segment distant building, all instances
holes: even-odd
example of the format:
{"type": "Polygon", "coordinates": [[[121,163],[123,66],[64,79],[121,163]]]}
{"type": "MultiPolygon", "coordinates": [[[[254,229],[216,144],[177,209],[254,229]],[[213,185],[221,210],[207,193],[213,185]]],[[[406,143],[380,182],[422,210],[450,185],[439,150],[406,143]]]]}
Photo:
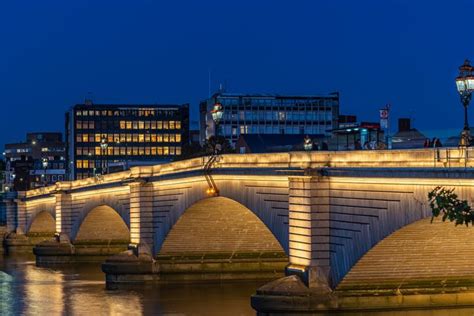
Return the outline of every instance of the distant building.
{"type": "MultiPolygon", "coordinates": [[[[285,134],[281,135],[275,134],[241,134],[235,145],[236,152],[241,154],[252,153],[266,153],[279,152],[300,151],[305,150],[303,146],[305,135],[285,134]]],[[[323,144],[326,140],[326,136],[322,134],[315,135],[307,135],[313,140],[313,150],[321,150],[323,144]]]]}
{"type": "Polygon", "coordinates": [[[9,144],[5,145],[4,155],[6,164],[5,173],[5,191],[22,191],[55,183],[55,182],[65,180],[66,155],[65,148],[65,143],[62,141],[62,133],[42,132],[36,133],[28,133],[25,142],[9,144]]]}
{"type": "Polygon", "coordinates": [[[423,148],[425,141],[427,137],[422,133],[416,129],[411,127],[411,120],[408,118],[400,118],[398,122],[398,129],[397,133],[392,136],[392,148],[395,149],[423,148]]]}
{"type": "Polygon", "coordinates": [[[329,150],[342,150],[367,149],[367,147],[381,148],[385,148],[384,132],[382,131],[379,123],[371,122],[357,122],[356,116],[350,115],[341,115],[339,121],[338,127],[330,131],[332,135],[329,145],[329,150]]]}
{"type": "Polygon", "coordinates": [[[328,130],[336,129],[339,112],[339,93],[319,96],[315,95],[308,96],[296,95],[260,94],[243,94],[219,92],[200,103],[200,118],[201,144],[210,137],[216,134],[215,124],[211,117],[210,112],[216,103],[220,103],[224,111],[222,122],[220,122],[218,135],[225,137],[234,148],[240,135],[253,134],[276,134],[280,135],[293,134],[302,137],[307,134],[323,134],[329,136],[328,130]]]}
{"type": "Polygon", "coordinates": [[[78,104],[72,107],[66,114],[66,131],[68,167],[67,171],[69,179],[80,179],[90,177],[96,174],[124,170],[134,165],[153,164],[168,162],[181,155],[182,146],[189,141],[189,104],[177,105],[130,104],[121,105],[111,104],[95,104],[88,101],[84,104],[78,104]],[[101,148],[101,143],[107,145],[101,148]]]}

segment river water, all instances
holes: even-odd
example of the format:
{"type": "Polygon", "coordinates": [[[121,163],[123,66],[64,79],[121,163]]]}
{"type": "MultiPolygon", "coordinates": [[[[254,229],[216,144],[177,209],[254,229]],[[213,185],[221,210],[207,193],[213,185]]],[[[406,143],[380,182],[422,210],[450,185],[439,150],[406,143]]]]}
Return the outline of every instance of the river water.
{"type": "MultiPolygon", "coordinates": [[[[265,281],[212,283],[176,284],[168,284],[151,287],[141,286],[127,289],[113,290],[106,290],[104,276],[100,269],[100,264],[84,264],[70,265],[53,269],[39,268],[35,266],[34,257],[17,256],[0,258],[0,315],[86,315],[90,316],[109,315],[255,315],[255,311],[250,307],[250,297],[265,281]]],[[[344,313],[344,315],[351,315],[428,316],[442,316],[446,315],[461,316],[474,315],[474,308],[467,309],[397,311],[366,313],[344,313]]]]}
{"type": "Polygon", "coordinates": [[[39,268],[35,266],[34,257],[4,257],[0,262],[0,315],[87,315],[91,316],[106,315],[256,315],[250,305],[250,297],[265,281],[215,283],[207,284],[170,284],[152,287],[139,287],[131,289],[106,290],[104,277],[99,264],[80,264],[51,269],[39,268]]]}

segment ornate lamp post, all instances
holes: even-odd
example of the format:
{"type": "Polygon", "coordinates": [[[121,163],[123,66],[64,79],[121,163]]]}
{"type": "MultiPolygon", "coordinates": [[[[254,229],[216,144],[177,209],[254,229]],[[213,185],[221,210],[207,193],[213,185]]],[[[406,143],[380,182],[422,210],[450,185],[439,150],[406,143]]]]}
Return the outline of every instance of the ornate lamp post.
{"type": "Polygon", "coordinates": [[[224,111],[221,103],[218,102],[214,104],[213,108],[210,112],[213,120],[215,123],[215,136],[216,142],[214,150],[208,161],[205,163],[204,169],[206,180],[208,184],[208,188],[205,193],[209,196],[219,196],[219,191],[213,179],[211,174],[213,165],[216,161],[220,151],[221,151],[221,144],[217,143],[218,139],[217,139],[219,127],[219,124],[222,119],[224,111]]]}
{"type": "Polygon", "coordinates": [[[107,161],[106,157],[108,145],[106,136],[104,134],[101,139],[100,145],[102,152],[102,164],[101,169],[102,167],[102,172],[100,173],[104,174],[106,173],[107,165],[107,161]]]}
{"type": "Polygon", "coordinates": [[[304,144],[303,144],[305,152],[306,151],[311,151],[313,148],[313,143],[311,139],[307,134],[306,137],[304,139],[304,144]]]}
{"type": "Polygon", "coordinates": [[[217,102],[214,106],[212,110],[211,109],[211,114],[212,118],[215,123],[216,127],[216,131],[215,133],[217,137],[218,135],[218,128],[219,124],[222,119],[224,111],[222,106],[221,103],[217,102]]]}
{"type": "Polygon", "coordinates": [[[49,164],[49,160],[47,158],[43,158],[42,160],[43,174],[42,173],[43,180],[43,184],[45,187],[47,182],[46,177],[46,172],[49,164]]]}
{"type": "Polygon", "coordinates": [[[456,79],[456,83],[457,89],[460,95],[462,105],[464,106],[464,127],[461,136],[459,144],[460,147],[466,147],[470,146],[471,139],[470,130],[468,122],[468,114],[467,109],[472,96],[472,92],[474,91],[474,67],[470,65],[470,61],[466,59],[463,65],[459,67],[460,73],[456,79]]]}

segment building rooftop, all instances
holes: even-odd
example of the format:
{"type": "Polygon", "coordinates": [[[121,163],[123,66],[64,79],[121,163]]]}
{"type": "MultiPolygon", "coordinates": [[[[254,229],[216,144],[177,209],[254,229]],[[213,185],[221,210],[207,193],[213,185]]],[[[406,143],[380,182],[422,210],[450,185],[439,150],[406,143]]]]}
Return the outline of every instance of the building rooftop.
{"type": "MultiPolygon", "coordinates": [[[[303,148],[304,139],[306,135],[300,134],[241,134],[238,139],[237,144],[241,144],[245,143],[249,148],[251,153],[280,152],[284,152],[294,150],[302,150],[303,148]]],[[[316,134],[314,135],[307,135],[314,141],[326,137],[322,134],[316,134]]]]}
{"type": "Polygon", "coordinates": [[[309,95],[305,95],[283,94],[259,93],[235,93],[221,92],[217,92],[211,97],[226,97],[233,98],[231,97],[256,98],[264,98],[287,99],[301,99],[324,98],[338,98],[340,93],[336,92],[327,94],[309,95]]]}

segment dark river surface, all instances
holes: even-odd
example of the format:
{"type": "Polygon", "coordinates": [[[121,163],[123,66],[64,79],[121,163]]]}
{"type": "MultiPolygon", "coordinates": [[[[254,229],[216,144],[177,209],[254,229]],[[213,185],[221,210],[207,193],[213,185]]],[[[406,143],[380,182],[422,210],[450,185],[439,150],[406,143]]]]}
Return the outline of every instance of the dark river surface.
{"type": "MultiPolygon", "coordinates": [[[[255,315],[255,311],[250,307],[250,297],[265,281],[255,281],[215,283],[167,284],[151,287],[136,287],[127,289],[109,290],[105,288],[104,276],[100,269],[100,264],[79,264],[50,269],[35,267],[34,257],[0,257],[0,315],[86,315],[90,316],[107,315],[255,315]]],[[[338,313],[338,315],[391,315],[398,316],[431,315],[435,316],[448,315],[474,315],[474,308],[465,309],[398,311],[367,313],[338,313]]]]}

